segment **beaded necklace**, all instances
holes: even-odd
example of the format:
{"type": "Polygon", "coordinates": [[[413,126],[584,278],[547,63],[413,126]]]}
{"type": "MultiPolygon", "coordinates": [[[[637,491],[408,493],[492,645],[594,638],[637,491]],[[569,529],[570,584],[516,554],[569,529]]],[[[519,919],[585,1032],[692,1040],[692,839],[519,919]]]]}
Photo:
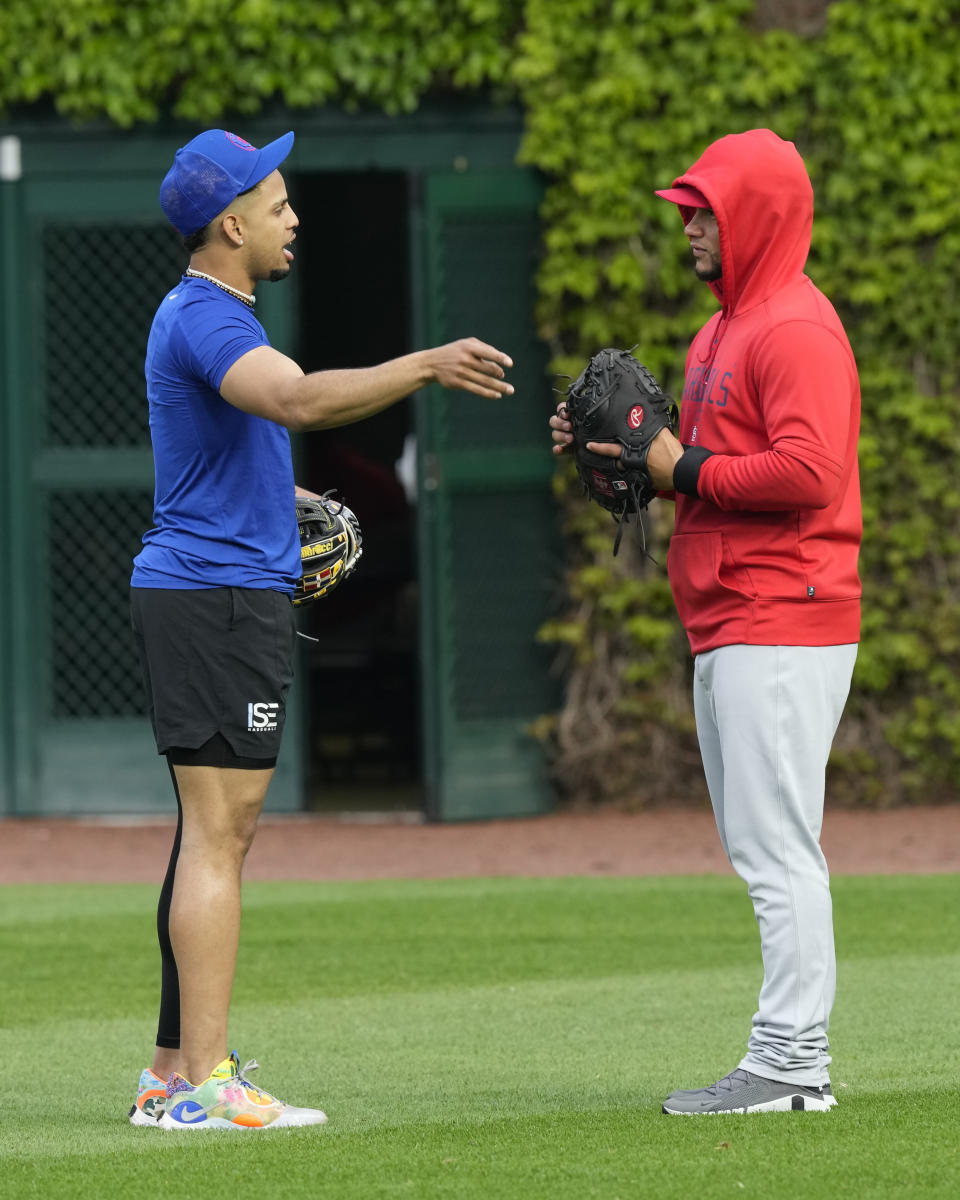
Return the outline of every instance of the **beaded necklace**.
{"type": "Polygon", "coordinates": [[[185,272],[185,276],[206,280],[244,303],[252,309],[255,305],[255,296],[241,291],[210,275],[189,267],[185,272]]]}

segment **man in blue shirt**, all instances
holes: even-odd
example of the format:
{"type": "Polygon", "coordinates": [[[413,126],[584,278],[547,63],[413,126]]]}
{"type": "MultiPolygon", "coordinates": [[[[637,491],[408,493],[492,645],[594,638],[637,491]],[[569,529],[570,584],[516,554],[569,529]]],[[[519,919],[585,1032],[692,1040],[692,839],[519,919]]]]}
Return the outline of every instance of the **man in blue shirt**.
{"type": "Polygon", "coordinates": [[[160,1020],[153,1064],[143,1071],[130,1122],[173,1129],[220,1128],[252,1129],[324,1123],[324,1112],[283,1103],[245,1080],[235,1053],[227,1055],[227,1018],[239,937],[241,873],[278,755],[293,658],[292,594],[301,569],[289,432],[329,428],[367,418],[431,383],[493,399],[514,392],[503,376],[510,357],[473,337],[362,369],[304,373],[294,361],[272,348],[255,314],[255,287],[262,281],[280,281],[291,271],[297,224],[279,168],[293,146],[292,132],[259,149],[225,130],[207,130],[180,149],[161,187],[159,204],[191,254],[188,271],[161,303],[150,332],[145,367],[156,475],[154,522],[133,565],[131,613],[159,752],[166,755],[178,803],[178,827],[157,913],[162,965],[160,1020]]]}

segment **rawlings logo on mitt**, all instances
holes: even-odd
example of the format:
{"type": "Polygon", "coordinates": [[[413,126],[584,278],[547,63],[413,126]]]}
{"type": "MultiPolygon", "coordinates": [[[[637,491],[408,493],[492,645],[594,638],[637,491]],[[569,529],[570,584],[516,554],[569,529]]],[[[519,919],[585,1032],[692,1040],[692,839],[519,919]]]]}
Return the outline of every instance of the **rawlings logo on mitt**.
{"type": "Polygon", "coordinates": [[[362,554],[362,536],[358,520],[353,512],[342,503],[331,499],[329,492],[319,499],[296,496],[296,508],[301,548],[301,577],[295,589],[293,604],[298,607],[328,594],[355,570],[362,554]]]}
{"type": "Polygon", "coordinates": [[[654,376],[626,350],[607,348],[594,354],[581,374],[570,386],[564,401],[566,416],[572,425],[574,458],[579,476],[587,496],[612,513],[620,525],[614,544],[614,555],[618,550],[623,524],[646,508],[657,492],[646,469],[647,452],[658,433],[665,427],[676,433],[678,417],[677,406],[662,390],[654,376]],[[585,448],[588,442],[618,443],[622,448],[619,460],[590,452],[585,448]]]}

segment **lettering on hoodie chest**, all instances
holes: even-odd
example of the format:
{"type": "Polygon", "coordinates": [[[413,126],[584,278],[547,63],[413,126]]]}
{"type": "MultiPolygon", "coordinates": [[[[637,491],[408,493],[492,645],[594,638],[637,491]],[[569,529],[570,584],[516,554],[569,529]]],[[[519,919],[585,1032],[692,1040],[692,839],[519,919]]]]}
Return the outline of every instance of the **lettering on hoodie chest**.
{"type": "Polygon", "coordinates": [[[737,385],[737,363],[726,361],[722,364],[706,362],[696,365],[689,370],[685,379],[682,401],[681,431],[683,440],[689,444],[696,444],[703,429],[708,428],[718,433],[730,423],[736,424],[739,393],[737,385]]]}
{"type": "Polygon", "coordinates": [[[683,394],[683,405],[688,406],[706,406],[721,410],[725,409],[735,400],[736,386],[736,363],[722,367],[708,364],[701,364],[691,369],[685,380],[683,394]]]}

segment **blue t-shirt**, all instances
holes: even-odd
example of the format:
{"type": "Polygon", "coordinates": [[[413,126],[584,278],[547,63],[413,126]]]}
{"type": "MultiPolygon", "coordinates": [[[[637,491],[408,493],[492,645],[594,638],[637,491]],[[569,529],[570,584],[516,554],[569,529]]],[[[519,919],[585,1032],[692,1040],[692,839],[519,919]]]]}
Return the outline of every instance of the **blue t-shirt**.
{"type": "Polygon", "coordinates": [[[292,594],[301,569],[290,440],[285,427],[235,408],[218,393],[226,371],[246,352],[270,342],[250,307],[207,281],[186,277],[162,301],[152,324],[144,365],[156,476],[154,525],[143,537],[143,549],[134,560],[132,586],[183,589],[229,586],[276,590],[292,594]]]}

